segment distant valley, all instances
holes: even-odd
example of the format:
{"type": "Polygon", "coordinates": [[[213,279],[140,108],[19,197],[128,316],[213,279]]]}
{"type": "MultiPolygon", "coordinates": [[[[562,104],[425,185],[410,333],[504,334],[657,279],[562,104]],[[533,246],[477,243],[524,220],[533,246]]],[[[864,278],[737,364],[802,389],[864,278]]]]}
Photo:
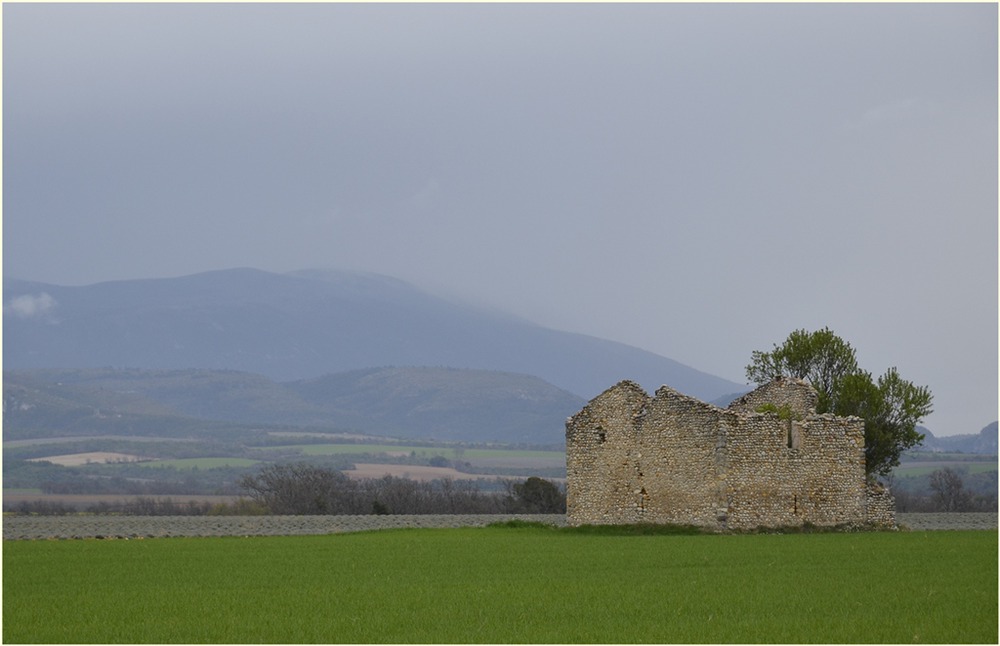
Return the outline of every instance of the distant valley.
{"type": "MultiPolygon", "coordinates": [[[[71,288],[4,279],[3,411],[5,508],[28,503],[32,512],[103,504],[104,497],[165,496],[239,496],[239,479],[269,465],[306,461],[362,478],[396,477],[474,480],[488,490],[503,490],[501,481],[536,476],[558,480],[565,476],[564,422],[591,398],[623,379],[635,380],[650,392],[664,384],[721,407],[749,388],[622,343],[545,328],[516,318],[428,295],[403,282],[382,276],[339,272],[270,273],[242,268],[170,279],[125,281],[71,288]]],[[[995,422],[976,435],[936,438],[928,431],[921,463],[901,472],[896,484],[922,496],[931,470],[953,464],[975,491],[995,485],[995,471],[969,461],[997,453],[995,422]],[[958,456],[926,452],[961,452],[958,456]]]]}

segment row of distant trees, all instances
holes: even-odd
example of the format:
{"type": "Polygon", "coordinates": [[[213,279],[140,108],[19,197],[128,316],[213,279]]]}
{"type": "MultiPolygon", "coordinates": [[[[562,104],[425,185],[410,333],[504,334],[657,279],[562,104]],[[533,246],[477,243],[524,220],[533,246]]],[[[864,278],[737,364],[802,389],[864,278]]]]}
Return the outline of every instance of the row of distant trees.
{"type": "Polygon", "coordinates": [[[354,480],[340,471],[302,462],[287,464],[271,464],[255,474],[244,476],[239,483],[252,501],[272,514],[480,514],[507,513],[565,513],[566,495],[564,489],[551,481],[532,476],[523,482],[503,481],[502,492],[483,491],[475,481],[446,479],[430,481],[420,481],[390,476],[377,479],[354,480]]]}

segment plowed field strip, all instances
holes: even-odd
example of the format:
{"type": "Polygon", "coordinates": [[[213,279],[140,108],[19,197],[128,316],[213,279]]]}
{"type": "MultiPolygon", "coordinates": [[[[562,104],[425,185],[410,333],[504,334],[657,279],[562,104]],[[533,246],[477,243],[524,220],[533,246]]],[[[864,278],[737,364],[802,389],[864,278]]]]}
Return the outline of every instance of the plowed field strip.
{"type": "Polygon", "coordinates": [[[897,513],[897,523],[905,528],[912,530],[965,530],[998,529],[998,513],[897,513]]]}
{"type": "MultiPolygon", "coordinates": [[[[565,525],[565,515],[418,515],[292,516],[22,516],[8,515],[3,518],[3,538],[8,540],[90,538],[145,538],[179,536],[246,536],[323,534],[411,527],[436,528],[478,526],[514,519],[542,522],[559,526],[565,525]]],[[[997,529],[998,517],[996,513],[940,513],[936,514],[898,514],[897,520],[901,526],[914,531],[974,529],[984,530],[997,529]]]]}

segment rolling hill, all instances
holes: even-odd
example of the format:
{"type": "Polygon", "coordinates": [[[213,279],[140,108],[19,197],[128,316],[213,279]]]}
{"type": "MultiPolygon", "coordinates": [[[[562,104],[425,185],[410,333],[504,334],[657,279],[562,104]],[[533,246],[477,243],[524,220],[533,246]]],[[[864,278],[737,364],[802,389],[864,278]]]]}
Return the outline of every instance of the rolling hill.
{"type": "Polygon", "coordinates": [[[530,375],[488,371],[412,367],[366,369],[280,384],[260,375],[233,371],[108,369],[25,371],[4,371],[4,438],[10,440],[56,435],[144,435],[209,438],[215,433],[232,430],[232,424],[292,426],[355,431],[379,435],[445,441],[520,443],[554,445],[563,443],[565,419],[585,405],[584,400],[530,375]]]}

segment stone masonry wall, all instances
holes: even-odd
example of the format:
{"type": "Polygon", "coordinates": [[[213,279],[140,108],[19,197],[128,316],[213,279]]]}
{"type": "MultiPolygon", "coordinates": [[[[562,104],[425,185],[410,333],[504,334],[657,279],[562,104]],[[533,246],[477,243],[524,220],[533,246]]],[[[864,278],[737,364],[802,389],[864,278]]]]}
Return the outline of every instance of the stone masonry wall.
{"type": "Polygon", "coordinates": [[[640,417],[650,399],[642,388],[631,382],[621,382],[594,400],[574,417],[575,423],[567,426],[567,442],[574,447],[572,458],[567,457],[567,481],[574,480],[583,485],[567,489],[567,509],[583,524],[621,524],[638,522],[631,502],[635,495],[630,492],[632,470],[633,448],[636,441],[636,420],[640,417]]]}
{"type": "Polygon", "coordinates": [[[808,417],[801,421],[779,419],[778,415],[765,413],[745,416],[733,415],[734,431],[730,434],[728,471],[726,475],[729,510],[726,528],[731,529],[748,529],[758,527],[798,526],[807,523],[819,526],[862,525],[865,521],[865,484],[862,423],[826,415],[808,417]]]}
{"type": "Polygon", "coordinates": [[[869,483],[867,490],[867,520],[872,527],[893,529],[897,527],[894,498],[888,489],[876,483],[869,483]]]}
{"type": "Polygon", "coordinates": [[[818,394],[807,382],[797,379],[780,377],[740,397],[729,404],[728,409],[744,414],[755,413],[760,406],[767,404],[772,404],[780,408],[786,405],[801,418],[815,413],[818,401],[818,394]]]}
{"type": "Polygon", "coordinates": [[[640,422],[639,441],[635,458],[638,478],[632,486],[642,500],[636,521],[709,526],[716,522],[722,483],[717,478],[724,455],[719,449],[719,409],[663,386],[647,405],[640,422]],[[659,432],[659,429],[681,429],[690,429],[685,433],[659,432]]]}
{"type": "Polygon", "coordinates": [[[721,409],[662,386],[652,398],[636,384],[625,380],[601,394],[567,422],[567,522],[572,525],[640,523],[690,524],[717,530],[739,530],[763,527],[860,525],[871,523],[894,527],[891,496],[872,497],[865,479],[863,422],[859,419],[815,414],[816,392],[804,381],[785,379],[772,382],[721,409]],[[767,403],[786,408],[782,414],[755,411],[767,403]]]}

